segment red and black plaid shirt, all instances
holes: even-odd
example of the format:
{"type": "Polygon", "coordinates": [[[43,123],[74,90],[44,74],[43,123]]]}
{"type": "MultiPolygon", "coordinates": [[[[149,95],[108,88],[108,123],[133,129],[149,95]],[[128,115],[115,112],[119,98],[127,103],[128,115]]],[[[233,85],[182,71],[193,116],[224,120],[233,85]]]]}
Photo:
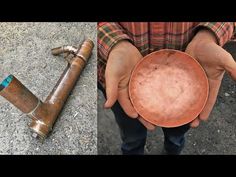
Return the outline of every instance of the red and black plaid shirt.
{"type": "Polygon", "coordinates": [[[154,51],[162,49],[174,49],[184,51],[188,44],[194,36],[198,30],[202,28],[206,28],[213,32],[217,39],[219,45],[222,46],[233,36],[235,24],[232,22],[121,22],[117,23],[113,22],[99,22],[98,26],[98,81],[105,87],[105,79],[104,77],[107,59],[112,48],[116,43],[122,40],[128,40],[135,46],[136,46],[143,56],[144,56],[154,51]]]}

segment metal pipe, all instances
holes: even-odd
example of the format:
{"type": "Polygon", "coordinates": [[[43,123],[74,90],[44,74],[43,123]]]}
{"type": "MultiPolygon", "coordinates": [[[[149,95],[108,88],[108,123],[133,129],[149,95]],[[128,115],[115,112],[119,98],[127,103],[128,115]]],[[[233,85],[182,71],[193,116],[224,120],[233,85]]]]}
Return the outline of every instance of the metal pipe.
{"type": "Polygon", "coordinates": [[[0,95],[2,96],[24,113],[26,113],[33,120],[29,126],[40,138],[44,139],[48,135],[51,130],[67,99],[70,93],[74,87],[79,76],[86,64],[91,54],[94,45],[92,41],[88,39],[89,40],[84,41],[80,49],[73,47],[73,51],[71,46],[55,48],[51,50],[53,55],[58,55],[65,52],[69,53],[67,57],[68,64],[57,83],[49,95],[44,102],[40,100],[31,92],[18,80],[12,75],[8,76],[0,85],[0,95]]]}
{"type": "Polygon", "coordinates": [[[65,46],[59,47],[52,49],[52,54],[54,55],[58,55],[62,53],[72,53],[76,54],[78,52],[78,48],[77,48],[73,46],[67,46],[69,45],[65,46]]]}
{"type": "MultiPolygon", "coordinates": [[[[16,78],[12,75],[9,75],[1,84],[3,89],[1,90],[0,95],[2,96],[10,102],[16,107],[24,113],[29,115],[30,116],[30,114],[37,106],[41,101],[31,92],[16,78]]],[[[35,117],[30,117],[32,118],[34,118],[35,117]]]]}

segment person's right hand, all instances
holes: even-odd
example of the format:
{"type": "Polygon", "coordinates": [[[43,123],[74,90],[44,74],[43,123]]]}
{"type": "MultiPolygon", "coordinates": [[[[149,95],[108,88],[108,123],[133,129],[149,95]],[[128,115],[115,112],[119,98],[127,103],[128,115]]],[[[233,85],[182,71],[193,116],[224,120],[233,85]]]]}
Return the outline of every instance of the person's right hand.
{"type": "Polygon", "coordinates": [[[153,130],[157,127],[156,126],[148,122],[140,116],[138,114],[135,110],[130,100],[129,95],[129,82],[132,71],[137,63],[143,58],[143,57],[136,47],[134,46],[129,42],[124,40],[125,41],[121,41],[114,46],[111,51],[108,58],[105,74],[106,89],[106,93],[107,99],[104,106],[106,108],[111,108],[117,100],[120,104],[122,108],[127,115],[132,118],[138,118],[139,121],[149,130],[153,130]]]}
{"type": "Polygon", "coordinates": [[[130,117],[133,118],[138,118],[139,121],[149,130],[154,130],[155,126],[152,124],[144,120],[142,117],[138,116],[138,114],[133,107],[129,97],[128,87],[131,74],[135,66],[139,61],[143,57],[136,47],[134,46],[129,42],[124,40],[125,41],[121,41],[114,46],[109,55],[107,64],[105,72],[106,92],[107,99],[104,106],[106,108],[111,108],[117,100],[126,114],[130,117]]]}
{"type": "Polygon", "coordinates": [[[128,87],[131,74],[133,69],[142,57],[141,53],[140,53],[136,47],[132,45],[129,41],[123,40],[116,44],[112,49],[109,55],[105,72],[106,93],[107,99],[104,106],[106,108],[111,108],[116,101],[118,100],[119,103],[127,115],[132,118],[137,118],[138,114],[133,107],[131,102],[129,98],[128,87]]]}

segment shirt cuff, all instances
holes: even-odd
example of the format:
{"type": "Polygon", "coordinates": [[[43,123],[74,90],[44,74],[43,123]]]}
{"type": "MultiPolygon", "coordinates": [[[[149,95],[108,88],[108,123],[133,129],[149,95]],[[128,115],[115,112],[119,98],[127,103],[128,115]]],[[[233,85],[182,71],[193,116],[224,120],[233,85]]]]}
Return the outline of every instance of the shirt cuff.
{"type": "Polygon", "coordinates": [[[226,42],[230,40],[233,35],[234,31],[234,23],[232,22],[202,22],[197,26],[196,31],[197,31],[203,28],[206,28],[212,32],[213,32],[217,40],[218,44],[218,45],[223,46],[226,42]]]}

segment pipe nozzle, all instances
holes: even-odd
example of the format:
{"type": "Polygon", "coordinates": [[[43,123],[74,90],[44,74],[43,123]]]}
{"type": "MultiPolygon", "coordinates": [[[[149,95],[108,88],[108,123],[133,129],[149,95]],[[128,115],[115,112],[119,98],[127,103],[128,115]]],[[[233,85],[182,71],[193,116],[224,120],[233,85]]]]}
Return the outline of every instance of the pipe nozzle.
{"type": "Polygon", "coordinates": [[[66,45],[68,46],[64,46],[51,49],[52,56],[53,55],[59,55],[63,53],[71,53],[76,54],[78,52],[78,48],[75,48],[77,47],[66,45]]]}
{"type": "Polygon", "coordinates": [[[58,55],[63,53],[64,55],[64,56],[69,63],[71,62],[71,56],[70,58],[66,58],[71,54],[72,54],[81,58],[85,61],[83,62],[87,62],[87,61],[91,54],[92,50],[94,46],[94,44],[92,40],[88,39],[84,41],[80,49],[76,47],[67,45],[68,46],[64,46],[51,49],[52,54],[54,55],[58,55]]]}

